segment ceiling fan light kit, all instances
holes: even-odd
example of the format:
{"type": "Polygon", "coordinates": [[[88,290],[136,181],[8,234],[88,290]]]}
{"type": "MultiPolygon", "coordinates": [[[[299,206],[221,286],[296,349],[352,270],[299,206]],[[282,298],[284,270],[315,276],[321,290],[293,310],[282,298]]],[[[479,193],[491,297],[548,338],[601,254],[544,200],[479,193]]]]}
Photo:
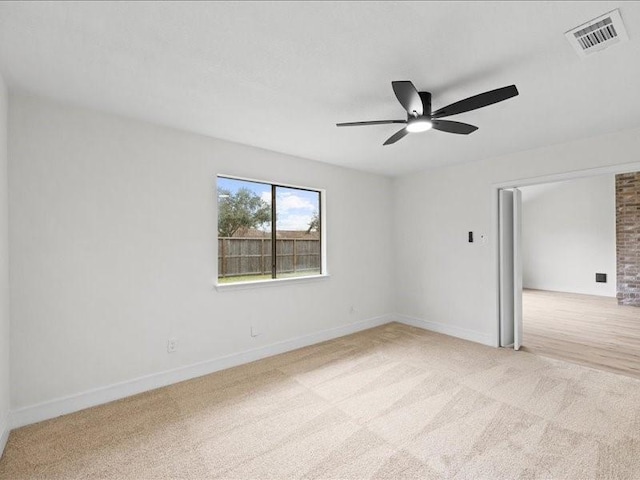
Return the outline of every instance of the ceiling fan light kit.
{"type": "Polygon", "coordinates": [[[424,116],[422,117],[418,117],[414,119],[408,120],[406,128],[410,133],[414,133],[426,131],[432,128],[433,124],[429,118],[424,116]]]}
{"type": "Polygon", "coordinates": [[[476,131],[478,127],[465,123],[438,119],[474,110],[503,101],[518,95],[519,93],[515,85],[504,87],[473,96],[439,109],[434,112],[431,111],[431,92],[418,92],[414,85],[409,81],[393,81],[392,86],[396,97],[407,113],[407,120],[385,120],[341,123],[335,124],[339,127],[390,124],[404,124],[405,126],[385,141],[383,145],[393,144],[408,134],[422,132],[433,129],[449,133],[467,135],[476,131]]]}

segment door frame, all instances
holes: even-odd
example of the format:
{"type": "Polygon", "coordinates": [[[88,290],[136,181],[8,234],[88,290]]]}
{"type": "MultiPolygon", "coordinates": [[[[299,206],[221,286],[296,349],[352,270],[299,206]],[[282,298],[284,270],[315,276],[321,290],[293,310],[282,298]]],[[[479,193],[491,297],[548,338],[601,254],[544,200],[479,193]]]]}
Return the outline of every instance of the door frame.
{"type": "Polygon", "coordinates": [[[499,249],[499,274],[498,278],[499,284],[499,347],[506,347],[513,346],[515,338],[514,336],[515,324],[515,301],[514,282],[515,278],[513,264],[515,257],[513,241],[514,237],[513,232],[514,223],[513,218],[514,199],[513,198],[513,189],[498,189],[499,199],[498,198],[499,217],[499,233],[497,241],[499,249]],[[501,296],[504,291],[513,291],[514,295],[501,296]],[[513,311],[514,317],[511,321],[507,320],[511,315],[513,311]],[[510,222],[503,223],[505,215],[510,222]],[[503,276],[504,271],[508,273],[503,276]]]}
{"type": "Polygon", "coordinates": [[[547,183],[551,183],[569,180],[605,175],[628,173],[640,171],[640,162],[631,162],[622,164],[578,170],[532,177],[525,177],[491,184],[492,222],[492,229],[493,235],[496,239],[492,253],[494,260],[494,284],[496,315],[495,320],[494,339],[493,343],[495,347],[500,347],[500,324],[501,320],[500,289],[500,247],[499,243],[500,227],[499,204],[499,192],[501,189],[516,188],[547,183]]]}

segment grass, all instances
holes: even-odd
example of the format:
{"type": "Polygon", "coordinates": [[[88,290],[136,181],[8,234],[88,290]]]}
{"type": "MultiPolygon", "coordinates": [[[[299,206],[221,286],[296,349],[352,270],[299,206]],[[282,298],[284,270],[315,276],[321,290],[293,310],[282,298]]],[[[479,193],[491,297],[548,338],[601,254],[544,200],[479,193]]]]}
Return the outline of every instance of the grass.
{"type": "MultiPolygon", "coordinates": [[[[245,275],[229,277],[218,278],[218,283],[221,284],[237,283],[242,282],[248,282],[265,280],[269,280],[272,278],[270,274],[263,274],[261,275],[245,275]]],[[[279,273],[277,277],[280,279],[285,278],[291,278],[307,276],[317,275],[321,274],[319,270],[309,270],[305,271],[297,272],[279,273]]]]}
{"type": "Polygon", "coordinates": [[[218,278],[218,283],[221,284],[234,283],[241,282],[245,282],[271,279],[271,275],[265,275],[254,275],[238,276],[218,278]]]}

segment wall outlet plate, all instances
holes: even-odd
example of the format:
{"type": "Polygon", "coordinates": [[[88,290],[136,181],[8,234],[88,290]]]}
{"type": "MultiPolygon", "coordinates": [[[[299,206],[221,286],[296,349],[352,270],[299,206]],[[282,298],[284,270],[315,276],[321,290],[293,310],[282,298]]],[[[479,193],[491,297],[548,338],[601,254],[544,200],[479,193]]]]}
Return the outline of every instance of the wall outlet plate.
{"type": "Polygon", "coordinates": [[[167,342],[167,352],[170,353],[174,353],[177,349],[178,343],[177,339],[169,339],[167,342]]]}

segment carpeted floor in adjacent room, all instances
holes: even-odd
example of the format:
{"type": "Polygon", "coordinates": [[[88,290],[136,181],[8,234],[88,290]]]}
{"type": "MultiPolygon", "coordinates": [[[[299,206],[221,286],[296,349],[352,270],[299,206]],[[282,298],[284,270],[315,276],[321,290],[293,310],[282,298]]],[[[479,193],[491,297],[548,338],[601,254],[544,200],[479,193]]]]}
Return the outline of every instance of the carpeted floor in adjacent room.
{"type": "Polygon", "coordinates": [[[280,479],[501,479],[640,479],[640,380],[524,353],[491,348],[395,323],[231,369],[13,431],[0,464],[0,479],[280,479]]]}

